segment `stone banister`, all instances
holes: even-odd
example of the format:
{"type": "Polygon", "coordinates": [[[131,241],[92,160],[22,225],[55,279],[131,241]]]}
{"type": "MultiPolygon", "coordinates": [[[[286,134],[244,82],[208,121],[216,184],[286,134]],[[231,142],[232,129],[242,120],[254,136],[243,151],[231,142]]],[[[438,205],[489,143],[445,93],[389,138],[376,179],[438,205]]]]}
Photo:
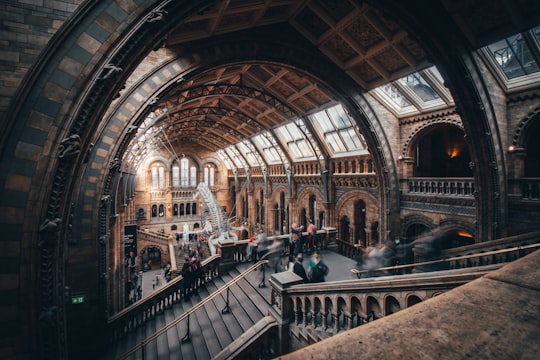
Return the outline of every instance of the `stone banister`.
{"type": "Polygon", "coordinates": [[[502,264],[483,267],[394,276],[389,276],[356,280],[347,280],[313,284],[302,284],[302,279],[292,272],[275,273],[268,282],[272,285],[271,299],[272,309],[271,314],[275,316],[280,326],[280,338],[284,341],[292,334],[292,345],[287,341],[283,346],[285,351],[290,344],[294,350],[344,331],[398,311],[467,283],[490,272],[500,268],[502,264]]]}
{"type": "MultiPolygon", "coordinates": [[[[148,296],[138,301],[109,318],[107,326],[109,334],[108,338],[110,343],[114,343],[139,327],[143,326],[172,305],[180,302],[184,299],[183,284],[183,276],[178,276],[148,296]]],[[[193,282],[197,288],[204,285],[207,282],[220,275],[220,266],[221,256],[216,255],[202,261],[203,271],[202,277],[193,282]]]]}

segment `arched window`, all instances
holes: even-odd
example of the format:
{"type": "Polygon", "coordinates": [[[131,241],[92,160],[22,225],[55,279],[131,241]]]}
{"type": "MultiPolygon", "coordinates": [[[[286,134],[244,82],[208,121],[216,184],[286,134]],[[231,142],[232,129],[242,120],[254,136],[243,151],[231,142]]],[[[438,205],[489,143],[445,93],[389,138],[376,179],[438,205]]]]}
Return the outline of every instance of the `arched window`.
{"type": "Polygon", "coordinates": [[[196,167],[195,166],[191,166],[190,169],[190,186],[192,187],[196,187],[197,185],[196,171],[196,167]]]}
{"type": "Polygon", "coordinates": [[[197,213],[197,205],[198,204],[194,203],[192,205],[192,215],[196,215],[197,213]]]}
{"type": "Polygon", "coordinates": [[[165,215],[164,212],[164,206],[165,205],[161,204],[159,206],[159,216],[162,217],[165,215]]]}
{"type": "Polygon", "coordinates": [[[151,167],[151,176],[152,188],[164,188],[165,186],[165,169],[162,164],[158,164],[151,167]]]}
{"type": "Polygon", "coordinates": [[[184,187],[188,187],[189,181],[188,183],[189,177],[188,169],[189,167],[189,160],[186,158],[182,158],[180,162],[181,164],[181,186],[184,187]]]}
{"type": "Polygon", "coordinates": [[[172,167],[172,186],[175,187],[179,187],[180,185],[180,168],[176,165],[172,167]]]}
{"type": "Polygon", "coordinates": [[[186,215],[190,215],[191,211],[191,208],[189,203],[187,204],[186,205],[186,215]]]}
{"type": "Polygon", "coordinates": [[[158,168],[156,167],[152,167],[151,170],[151,176],[152,184],[152,188],[157,188],[158,186],[158,168]]]}
{"type": "Polygon", "coordinates": [[[209,164],[207,164],[204,169],[204,180],[205,184],[209,187],[214,187],[215,185],[215,169],[213,165],[209,164]]]}

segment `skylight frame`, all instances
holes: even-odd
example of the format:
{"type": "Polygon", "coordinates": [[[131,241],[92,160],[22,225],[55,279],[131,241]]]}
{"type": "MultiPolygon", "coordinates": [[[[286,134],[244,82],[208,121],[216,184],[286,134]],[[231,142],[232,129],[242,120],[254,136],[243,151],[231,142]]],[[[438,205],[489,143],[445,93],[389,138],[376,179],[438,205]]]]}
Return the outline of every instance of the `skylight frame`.
{"type": "Polygon", "coordinates": [[[510,38],[516,37],[518,34],[505,38],[481,48],[477,52],[492,72],[498,82],[505,92],[510,93],[524,90],[529,88],[538,86],[540,82],[540,25],[520,34],[523,38],[524,45],[528,47],[532,58],[535,62],[538,69],[537,71],[532,73],[523,75],[510,79],[502,67],[493,55],[492,50],[490,46],[504,41],[508,43],[507,39],[510,38]]]}
{"type": "Polygon", "coordinates": [[[365,141],[356,124],[353,120],[347,113],[341,104],[339,104],[313,114],[308,117],[319,137],[324,140],[328,153],[332,158],[368,154],[369,152],[365,141]]]}

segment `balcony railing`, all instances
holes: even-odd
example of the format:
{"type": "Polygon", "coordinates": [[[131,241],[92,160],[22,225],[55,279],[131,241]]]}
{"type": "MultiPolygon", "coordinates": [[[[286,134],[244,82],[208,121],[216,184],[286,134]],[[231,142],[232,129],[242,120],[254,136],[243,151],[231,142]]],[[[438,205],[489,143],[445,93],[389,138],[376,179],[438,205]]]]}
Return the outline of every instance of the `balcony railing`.
{"type": "Polygon", "coordinates": [[[435,195],[449,195],[470,197],[474,195],[475,187],[473,178],[426,178],[415,178],[401,179],[401,188],[404,193],[414,194],[435,195]]]}
{"type": "Polygon", "coordinates": [[[523,178],[519,179],[515,179],[509,180],[509,185],[508,194],[512,196],[516,197],[522,200],[532,200],[536,201],[540,200],[540,178],[523,178]]]}

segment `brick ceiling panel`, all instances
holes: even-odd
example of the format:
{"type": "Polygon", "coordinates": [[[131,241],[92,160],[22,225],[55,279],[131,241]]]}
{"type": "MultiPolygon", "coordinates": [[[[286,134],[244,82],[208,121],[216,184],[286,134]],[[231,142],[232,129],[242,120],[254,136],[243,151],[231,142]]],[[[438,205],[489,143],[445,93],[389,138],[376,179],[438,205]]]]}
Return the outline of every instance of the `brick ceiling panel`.
{"type": "Polygon", "coordinates": [[[283,80],[295,87],[295,88],[299,90],[304,88],[310,85],[311,83],[312,82],[305,77],[296,73],[292,72],[288,72],[283,76],[283,80]]]}
{"type": "Polygon", "coordinates": [[[350,73],[354,74],[357,78],[362,79],[366,83],[372,83],[378,80],[382,79],[381,75],[372,67],[366,62],[362,62],[348,70],[350,73]]]}
{"type": "Polygon", "coordinates": [[[409,66],[407,62],[400,55],[396,50],[390,47],[381,52],[373,58],[380,64],[382,64],[387,71],[391,74],[398,71],[403,69],[409,66]]]}
{"type": "Polygon", "coordinates": [[[311,9],[306,7],[295,19],[296,23],[306,32],[316,39],[321,36],[329,30],[330,30],[330,26],[318,16],[311,9]]]}
{"type": "Polygon", "coordinates": [[[274,92],[280,95],[278,96],[282,99],[287,98],[295,94],[295,90],[289,86],[288,86],[283,82],[276,82],[271,86],[272,92],[274,92]]]}
{"type": "Polygon", "coordinates": [[[358,43],[363,49],[367,50],[375,44],[379,43],[385,40],[383,36],[368,22],[362,17],[360,17],[349,26],[346,31],[354,41],[358,43]]]}
{"type": "Polygon", "coordinates": [[[354,10],[354,7],[349,0],[339,0],[331,1],[321,0],[317,0],[312,2],[314,5],[319,7],[325,11],[336,23],[341,19],[349,14],[354,10]]]}
{"type": "Polygon", "coordinates": [[[336,35],[324,43],[323,46],[326,53],[330,54],[337,59],[343,64],[357,55],[357,53],[340,35],[336,35]]]}
{"type": "Polygon", "coordinates": [[[307,113],[315,109],[313,102],[308,101],[306,98],[302,97],[297,99],[296,99],[292,102],[296,108],[301,108],[303,113],[307,113]]]}

